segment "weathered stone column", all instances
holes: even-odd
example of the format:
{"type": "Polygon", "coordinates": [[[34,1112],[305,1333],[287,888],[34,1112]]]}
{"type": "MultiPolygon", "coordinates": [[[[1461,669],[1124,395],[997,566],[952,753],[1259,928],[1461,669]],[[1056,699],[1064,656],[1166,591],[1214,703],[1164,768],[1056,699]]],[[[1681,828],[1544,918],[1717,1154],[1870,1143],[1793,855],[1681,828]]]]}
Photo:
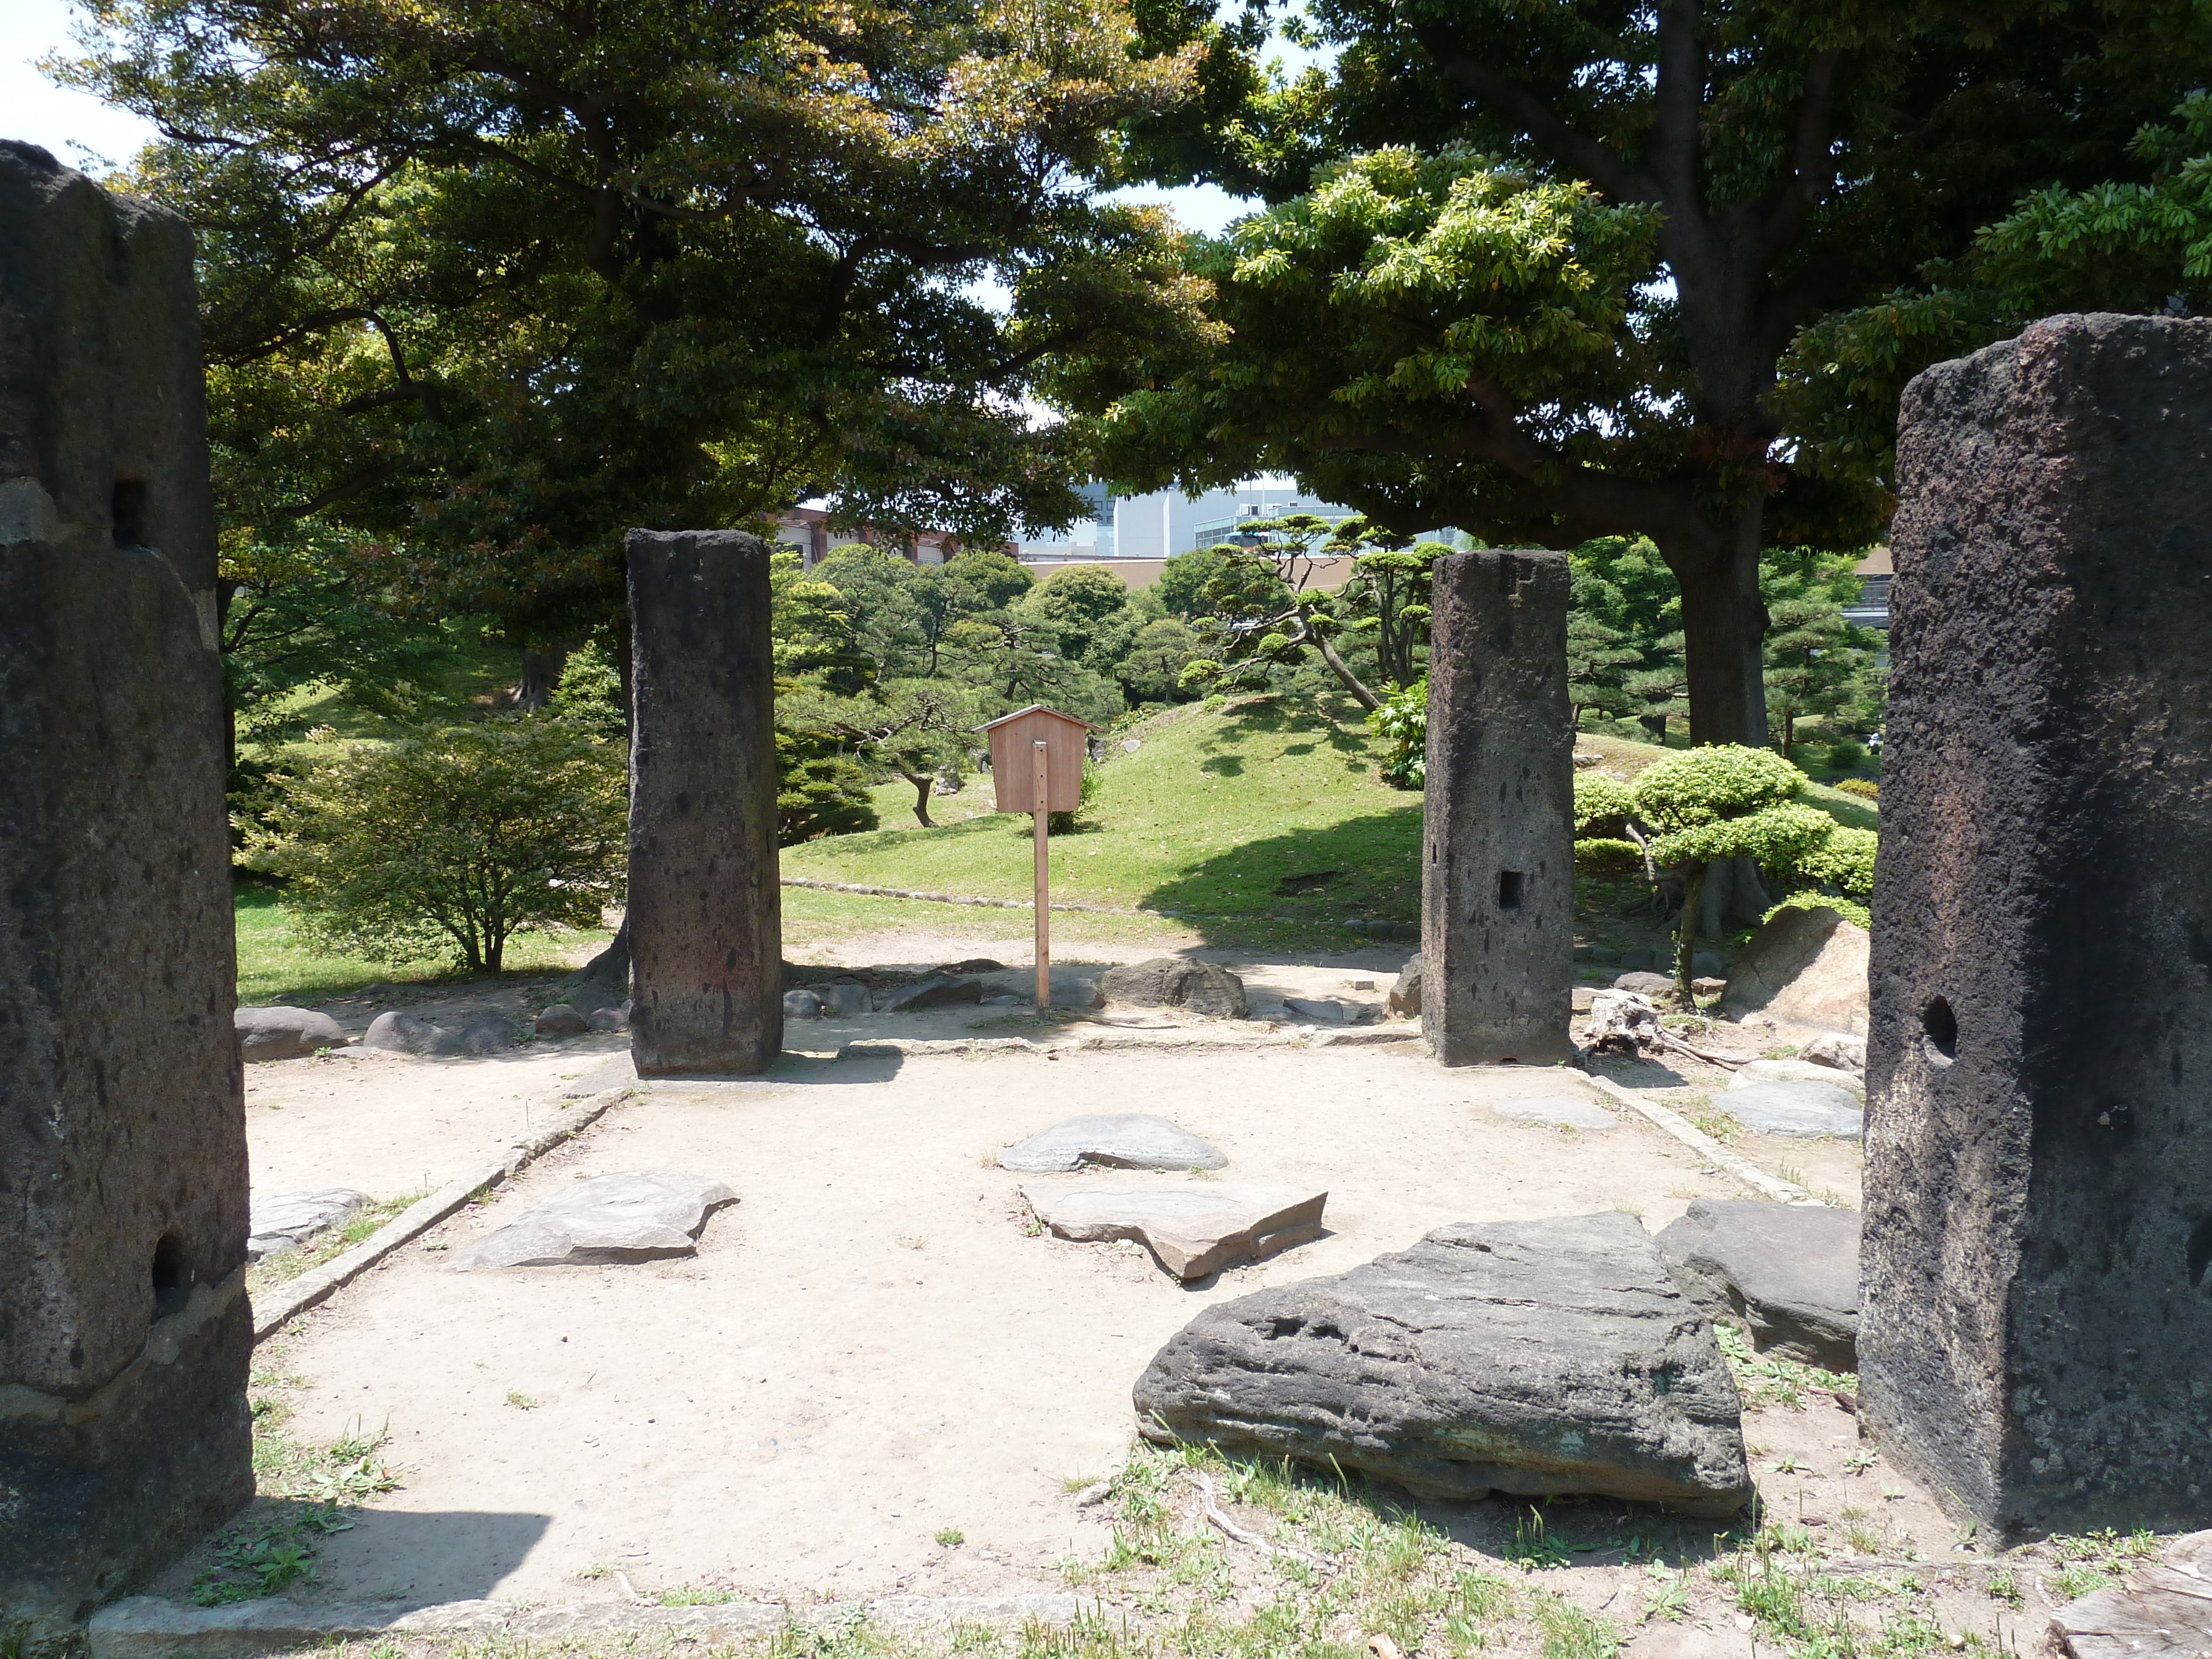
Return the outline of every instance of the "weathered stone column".
{"type": "Polygon", "coordinates": [[[57,1649],[93,1607],[122,1592],[247,1500],[253,1492],[246,1389],[252,1327],[242,1282],[248,1206],[241,1070],[233,1024],[234,976],[220,665],[216,647],[216,550],[190,231],[173,215],[103,191],[29,144],[0,143],[0,1648],[57,1649]]]}
{"type": "Polygon", "coordinates": [[[627,539],[634,653],[629,904],[633,973],[632,1052],[641,1076],[761,1073],[773,1062],[781,1048],[781,927],[769,549],[759,538],[735,532],[635,532],[627,539]]]}
{"type": "Polygon", "coordinates": [[[1570,575],[1564,554],[1487,549],[1441,557],[1434,565],[1423,871],[1423,1025],[1440,1062],[1452,1066],[1511,1060],[1542,1065],[1568,1058],[1573,911],[1572,744],[1565,653],[1570,575]]]}
{"type": "Polygon", "coordinates": [[[1863,1416],[1893,1459],[1996,1534],[2212,1523],[2212,322],[2098,315],[2061,317],[1914,380],[1903,397],[1887,725],[1873,927],[1861,1362],[1863,1416]]]}

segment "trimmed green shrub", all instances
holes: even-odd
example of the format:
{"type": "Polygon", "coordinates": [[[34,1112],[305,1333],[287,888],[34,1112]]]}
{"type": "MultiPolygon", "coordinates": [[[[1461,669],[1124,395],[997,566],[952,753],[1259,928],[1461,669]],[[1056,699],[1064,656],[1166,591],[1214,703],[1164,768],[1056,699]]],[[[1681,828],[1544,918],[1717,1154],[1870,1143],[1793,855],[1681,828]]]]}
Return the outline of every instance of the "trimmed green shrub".
{"type": "Polygon", "coordinates": [[[1832,787],[1844,793],[1869,800],[1879,800],[1879,786],[1875,781],[1853,777],[1837,780],[1832,787]]]}
{"type": "Polygon", "coordinates": [[[1643,868],[1643,851],[1632,841],[1610,837],[1589,837],[1574,842],[1574,856],[1577,867],[1589,874],[1618,874],[1643,868]]]}
{"type": "Polygon", "coordinates": [[[604,907],[621,896],[627,865],[627,773],[622,748],[545,716],[521,716],[434,731],[386,745],[350,744],[279,784],[268,828],[252,838],[252,862],[287,879],[282,902],[312,942],[389,963],[411,960],[447,947],[466,969],[499,971],[507,939],[520,931],[598,925],[604,907]]]}
{"type": "MultiPolygon", "coordinates": [[[[1384,697],[1382,706],[1368,715],[1369,728],[1391,745],[1380,766],[1381,775],[1391,787],[1409,790],[1423,789],[1425,784],[1425,744],[1429,682],[1425,674],[1413,684],[1384,697]]],[[[1578,804],[1581,778],[1577,777],[1578,804]]]]}
{"type": "Polygon", "coordinates": [[[1595,831],[1619,830],[1637,811],[1637,798],[1629,785],[1602,772],[1577,772],[1573,784],[1575,829],[1578,836],[1589,836],[1595,831]]]}

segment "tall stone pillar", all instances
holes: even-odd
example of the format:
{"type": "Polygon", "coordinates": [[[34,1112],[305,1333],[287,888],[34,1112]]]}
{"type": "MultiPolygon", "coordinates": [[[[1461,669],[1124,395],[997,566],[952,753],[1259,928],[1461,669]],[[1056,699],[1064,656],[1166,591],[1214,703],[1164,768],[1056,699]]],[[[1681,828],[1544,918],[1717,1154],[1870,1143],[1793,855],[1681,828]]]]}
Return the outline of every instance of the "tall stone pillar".
{"type": "Polygon", "coordinates": [[[1569,1058],[1573,897],[1572,743],[1565,642],[1570,578],[1565,555],[1543,551],[1485,550],[1443,556],[1434,564],[1423,872],[1423,1026],[1440,1062],[1451,1066],[1510,1061],[1544,1065],[1569,1058]]]}
{"type": "Polygon", "coordinates": [[[1860,1358],[1863,1419],[1893,1459],[1994,1534],[2212,1524],[2212,322],[2094,315],[2060,317],[1915,379],[1903,398],[1881,831],[1874,901],[1860,1358]]]}
{"type": "Polygon", "coordinates": [[[634,653],[629,906],[633,976],[632,1051],[640,1076],[762,1073],[781,1048],[781,927],[769,549],[758,537],[730,532],[634,532],[627,538],[634,653]]]}
{"type": "Polygon", "coordinates": [[[234,979],[221,679],[216,632],[216,550],[190,231],[149,204],[108,194],[33,145],[0,141],[0,1648],[57,1649],[92,1607],[127,1589],[248,1499],[253,1489],[246,1383],[252,1335],[243,1279],[248,1206],[241,1069],[233,1023],[234,979]]]}

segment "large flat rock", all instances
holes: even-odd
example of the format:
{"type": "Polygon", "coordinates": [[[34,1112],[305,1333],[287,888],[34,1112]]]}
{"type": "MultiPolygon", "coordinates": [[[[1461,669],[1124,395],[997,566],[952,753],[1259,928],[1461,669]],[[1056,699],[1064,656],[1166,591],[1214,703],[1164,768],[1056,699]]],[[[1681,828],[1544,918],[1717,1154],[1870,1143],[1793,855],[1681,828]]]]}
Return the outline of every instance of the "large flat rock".
{"type": "Polygon", "coordinates": [[[1000,1153],[1000,1167],[1023,1173],[1066,1172],[1088,1165],[1161,1170],[1212,1170],[1225,1166],[1227,1158],[1210,1144],[1186,1132],[1164,1117],[1140,1114],[1094,1114],[1071,1118],[1000,1153]]]}
{"type": "Polygon", "coordinates": [[[512,1267],[635,1262],[695,1253],[696,1238],[712,1211],[736,1200],[736,1194],[724,1184],[675,1171],[618,1172],[585,1180],[472,1244],[452,1264],[455,1272],[512,1267]]]}
{"type": "Polygon", "coordinates": [[[1024,1196],[1043,1224],[1057,1237],[1079,1242],[1131,1239],[1146,1245],[1164,1271],[1182,1280],[1200,1279],[1236,1263],[1263,1260],[1319,1237],[1327,1194],[1299,1189],[1233,1187],[1210,1182],[1193,1182],[1185,1185],[1066,1188],[1055,1184],[1024,1187],[1024,1196]]]}
{"type": "Polygon", "coordinates": [[[1245,988],[1240,977],[1215,964],[1170,957],[1109,968],[1098,981],[1098,993],[1103,1003],[1146,1006],[1175,1006],[1208,1017],[1237,1019],[1245,1018],[1248,1010],[1245,988]]]}
{"type": "Polygon", "coordinates": [[[1710,1517],[1735,1514],[1753,1495],[1740,1425],[1740,1401],[1709,1322],[1670,1279],[1652,1241],[1633,1217],[1619,1212],[1529,1222],[1453,1224],[1348,1273],[1264,1291],[1205,1310],[1157,1355],[1133,1390],[1141,1431],[1154,1441],[1206,1440],[1228,1449],[1358,1470],[1428,1498],[1470,1500],[1488,1493],[1606,1495],[1710,1517]]]}
{"type": "Polygon", "coordinates": [[[1724,1091],[1717,1103],[1752,1132],[1795,1138],[1838,1137],[1860,1139],[1864,1134],[1864,1112],[1858,1097],[1839,1082],[1780,1079],[1759,1081],[1724,1091]]]}
{"type": "Polygon", "coordinates": [[[1731,1092],[1769,1082],[1812,1082],[1844,1090],[1859,1103],[1864,1104],[1864,1085],[1861,1077],[1854,1073],[1799,1059],[1759,1059],[1746,1062],[1738,1068],[1729,1086],[1731,1092]]]}
{"type": "Polygon", "coordinates": [[[242,1059],[250,1063],[280,1060],[311,1055],[319,1050],[345,1046],[349,1040],[343,1028],[329,1015],[313,1010],[290,1006],[275,1006],[235,1008],[233,1023],[240,1041],[242,1059]]]}
{"type": "Polygon", "coordinates": [[[1699,1200],[1656,1237],[1657,1248],[1678,1285],[1716,1317],[1734,1317],[1749,1328],[1756,1348],[1840,1371],[1856,1370],[1861,1219],[1859,1212],[1753,1200],[1699,1200]]]}
{"type": "Polygon", "coordinates": [[[342,1222],[370,1202],[367,1194],[353,1189],[335,1188],[319,1191],[275,1194],[254,1198],[251,1203],[246,1255],[249,1261],[289,1253],[303,1247],[319,1233],[342,1222]]]}

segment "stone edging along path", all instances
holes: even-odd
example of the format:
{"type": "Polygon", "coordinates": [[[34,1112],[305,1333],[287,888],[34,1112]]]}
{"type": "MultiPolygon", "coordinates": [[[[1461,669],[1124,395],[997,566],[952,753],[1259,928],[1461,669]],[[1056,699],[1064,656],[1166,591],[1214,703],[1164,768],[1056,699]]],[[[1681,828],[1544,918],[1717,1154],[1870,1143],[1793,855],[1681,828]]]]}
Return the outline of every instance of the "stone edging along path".
{"type": "Polygon", "coordinates": [[[541,1156],[586,1127],[616,1103],[638,1091],[626,1085],[591,1096],[556,1115],[542,1131],[512,1146],[505,1158],[488,1161],[421,1199],[355,1248],[279,1286],[252,1309],[255,1342],[266,1340],[298,1315],[315,1306],[386,1256],[447,1218],[480,1193],[515,1175],[541,1156]]]}
{"type": "Polygon", "coordinates": [[[91,1659],[165,1659],[170,1655],[238,1656],[389,1637],[503,1636],[533,1644],[555,1644],[588,1634],[668,1635],[680,1640],[725,1644],[791,1627],[833,1629],[860,1617],[880,1627],[908,1628],[970,1623],[1068,1625],[1099,1604],[1065,1591],[992,1596],[898,1596],[796,1607],[752,1601],[673,1607],[629,1601],[605,1601],[533,1607],[487,1601],[466,1601],[404,1610],[385,1603],[305,1606],[278,1597],[205,1609],[143,1595],[114,1602],[93,1615],[87,1632],[91,1659]]]}

